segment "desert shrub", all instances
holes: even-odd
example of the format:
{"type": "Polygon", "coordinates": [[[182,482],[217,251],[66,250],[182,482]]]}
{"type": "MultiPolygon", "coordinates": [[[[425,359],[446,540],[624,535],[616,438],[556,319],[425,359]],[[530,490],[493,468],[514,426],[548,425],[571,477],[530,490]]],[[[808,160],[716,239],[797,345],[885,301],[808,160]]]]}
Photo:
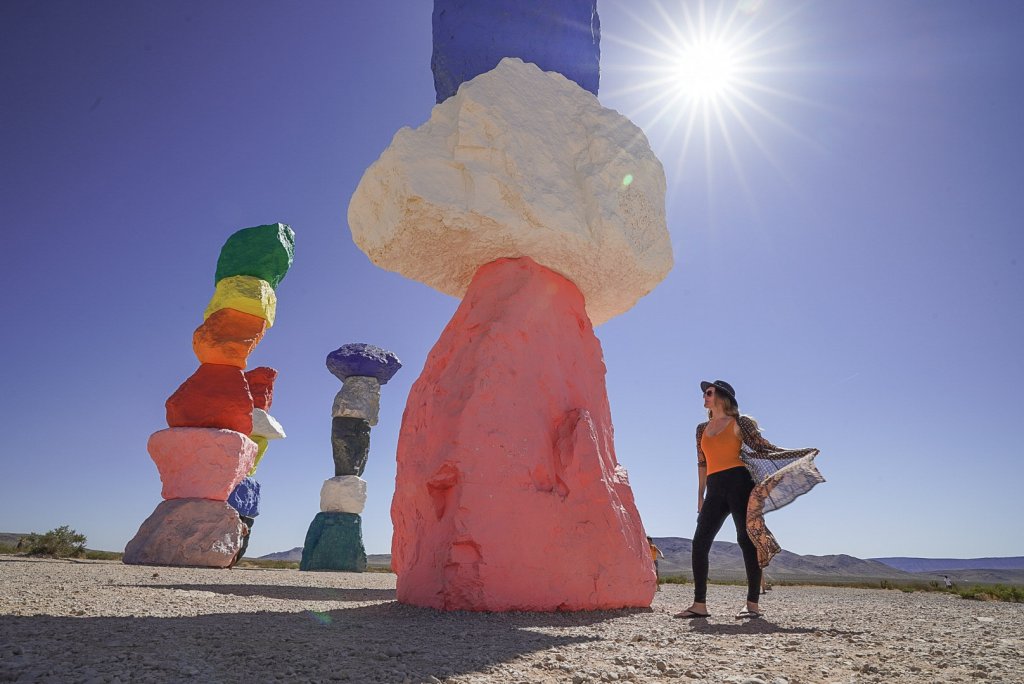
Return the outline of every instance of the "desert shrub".
{"type": "Polygon", "coordinates": [[[676,584],[683,585],[688,584],[689,580],[685,576],[681,575],[670,575],[666,576],[663,576],[658,579],[659,584],[676,584]]]}
{"type": "Polygon", "coordinates": [[[384,573],[389,574],[394,572],[390,566],[391,565],[368,565],[365,570],[366,572],[379,573],[384,573]]]}
{"type": "Polygon", "coordinates": [[[294,561],[267,559],[256,559],[244,558],[239,561],[235,567],[251,567],[277,569],[299,569],[299,561],[294,561]]]}
{"type": "Polygon", "coordinates": [[[0,554],[14,554],[18,552],[17,546],[5,544],[0,544],[0,554]]]}
{"type": "Polygon", "coordinates": [[[982,586],[976,585],[962,588],[956,587],[953,591],[965,599],[988,601],[1001,601],[1017,603],[1024,603],[1024,587],[1018,586],[997,585],[982,586]]]}
{"type": "Polygon", "coordinates": [[[23,540],[24,551],[31,555],[43,555],[57,557],[79,557],[84,555],[85,549],[86,537],[65,525],[49,531],[41,535],[34,533],[27,535],[23,540]]]}
{"type": "Polygon", "coordinates": [[[86,549],[84,553],[84,558],[92,560],[120,560],[124,557],[122,552],[116,552],[86,549]]]}

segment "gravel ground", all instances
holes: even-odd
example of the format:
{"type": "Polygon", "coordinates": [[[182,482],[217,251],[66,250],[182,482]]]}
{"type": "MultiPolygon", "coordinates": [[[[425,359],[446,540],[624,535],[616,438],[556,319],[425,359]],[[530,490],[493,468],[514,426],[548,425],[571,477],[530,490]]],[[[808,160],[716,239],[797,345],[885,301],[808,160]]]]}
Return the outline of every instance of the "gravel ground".
{"type": "Polygon", "coordinates": [[[550,614],[528,613],[495,614],[445,613],[396,604],[393,574],[303,573],[293,570],[236,569],[222,570],[127,566],[112,562],[62,561],[0,556],[0,681],[158,682],[192,680],[207,682],[326,681],[377,682],[552,682],[657,681],[798,684],[819,682],[1024,682],[1024,605],[968,601],[948,594],[817,587],[777,587],[762,604],[766,618],[741,623],[732,618],[744,603],[741,586],[710,586],[711,619],[690,622],[671,617],[690,602],[691,586],[665,585],[650,610],[550,614]]]}

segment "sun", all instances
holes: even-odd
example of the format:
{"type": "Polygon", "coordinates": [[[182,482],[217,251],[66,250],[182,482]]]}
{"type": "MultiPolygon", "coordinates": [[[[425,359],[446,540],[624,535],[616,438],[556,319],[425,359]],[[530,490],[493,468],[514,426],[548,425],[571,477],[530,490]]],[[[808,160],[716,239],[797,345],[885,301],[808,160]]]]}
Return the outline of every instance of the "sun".
{"type": "Polygon", "coordinates": [[[733,46],[719,38],[708,38],[695,41],[681,48],[671,67],[677,82],[668,86],[677,88],[686,97],[703,102],[715,101],[728,96],[731,89],[735,88],[740,62],[739,56],[733,46]]]}
{"type": "Polygon", "coordinates": [[[762,0],[706,2],[702,0],[648,0],[641,12],[636,1],[619,7],[635,24],[621,32],[606,31],[601,38],[615,43],[617,62],[604,69],[603,80],[614,73],[615,87],[601,96],[625,113],[664,149],[672,150],[671,161],[677,181],[689,173],[698,173],[709,179],[717,158],[728,158],[745,189],[743,154],[752,145],[778,168],[765,143],[779,128],[808,143],[807,137],[772,110],[782,101],[814,104],[784,89],[788,79],[797,69],[806,69],[793,60],[793,31],[783,29],[796,10],[772,13],[762,0]]]}

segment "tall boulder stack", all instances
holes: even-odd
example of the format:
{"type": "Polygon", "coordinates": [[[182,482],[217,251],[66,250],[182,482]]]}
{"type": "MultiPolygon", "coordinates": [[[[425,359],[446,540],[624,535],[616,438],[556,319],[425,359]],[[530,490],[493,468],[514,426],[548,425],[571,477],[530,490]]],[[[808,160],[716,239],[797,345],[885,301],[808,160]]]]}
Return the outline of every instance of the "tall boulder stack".
{"type": "Polygon", "coordinates": [[[335,476],[325,481],[321,490],[321,512],[316,515],[309,528],[305,539],[300,569],[363,572],[367,561],[362,538],[361,519],[367,496],[367,483],[361,478],[368,460],[371,428],[378,423],[381,386],[387,383],[401,367],[399,359],[392,353],[372,345],[356,343],[344,345],[329,354],[326,361],[327,369],[344,383],[333,403],[331,440],[335,465],[335,476]]]}
{"type": "Polygon", "coordinates": [[[292,264],[294,253],[294,233],[289,226],[279,223],[243,229],[233,234],[222,248],[216,269],[215,290],[201,324],[193,334],[193,349],[201,365],[166,401],[167,429],[156,432],[149,438],[148,451],[161,476],[163,500],[127,545],[123,561],[128,564],[218,567],[230,567],[242,554],[259,507],[260,485],[251,478],[269,440],[285,437],[280,425],[268,413],[276,370],[261,367],[245,373],[248,357],[275,319],[276,288],[292,264]]]}
{"type": "Polygon", "coordinates": [[[449,610],[586,610],[650,605],[656,586],[644,532],[625,471],[616,459],[602,352],[592,328],[628,310],[663,280],[674,263],[665,217],[663,169],[639,127],[597,100],[599,24],[594,0],[467,1],[435,0],[433,62],[437,100],[428,122],[416,129],[403,128],[363,177],[349,204],[348,221],[355,242],[376,264],[463,299],[409,394],[398,445],[392,559],[400,602],[449,610]]]}

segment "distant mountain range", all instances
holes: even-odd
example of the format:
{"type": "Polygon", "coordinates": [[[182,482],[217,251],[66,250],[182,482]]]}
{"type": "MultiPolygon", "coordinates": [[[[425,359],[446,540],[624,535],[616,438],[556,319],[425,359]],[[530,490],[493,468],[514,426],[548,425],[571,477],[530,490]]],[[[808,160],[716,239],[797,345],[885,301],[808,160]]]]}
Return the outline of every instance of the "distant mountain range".
{"type": "Polygon", "coordinates": [[[911,572],[936,572],[946,570],[971,570],[975,569],[998,570],[1024,570],[1024,556],[1016,557],[995,557],[964,559],[941,558],[887,557],[870,559],[900,570],[911,572]]]}
{"type": "MultiPolygon", "coordinates": [[[[269,554],[259,557],[259,560],[277,560],[295,562],[301,562],[303,547],[296,547],[287,551],[277,552],[269,554]]],[[[391,554],[367,554],[368,565],[376,567],[390,567],[391,554]]]]}
{"type": "MultiPolygon", "coordinates": [[[[962,582],[1010,583],[1017,584],[1024,583],[1024,557],[961,559],[934,559],[902,557],[862,559],[843,554],[821,556],[796,554],[783,550],[773,560],[767,571],[770,577],[777,580],[860,581],[898,580],[907,581],[924,581],[936,579],[947,573],[953,581],[962,582]]],[[[653,540],[665,555],[660,561],[661,575],[683,575],[691,578],[692,540],[676,537],[658,537],[653,540]]],[[[742,554],[737,543],[717,541],[712,546],[710,557],[712,579],[737,580],[745,577],[742,554]]],[[[266,555],[260,559],[284,560],[297,562],[301,560],[302,546],[290,550],[266,555]]],[[[390,554],[376,554],[368,556],[369,565],[385,567],[390,565],[390,554]]]]}

